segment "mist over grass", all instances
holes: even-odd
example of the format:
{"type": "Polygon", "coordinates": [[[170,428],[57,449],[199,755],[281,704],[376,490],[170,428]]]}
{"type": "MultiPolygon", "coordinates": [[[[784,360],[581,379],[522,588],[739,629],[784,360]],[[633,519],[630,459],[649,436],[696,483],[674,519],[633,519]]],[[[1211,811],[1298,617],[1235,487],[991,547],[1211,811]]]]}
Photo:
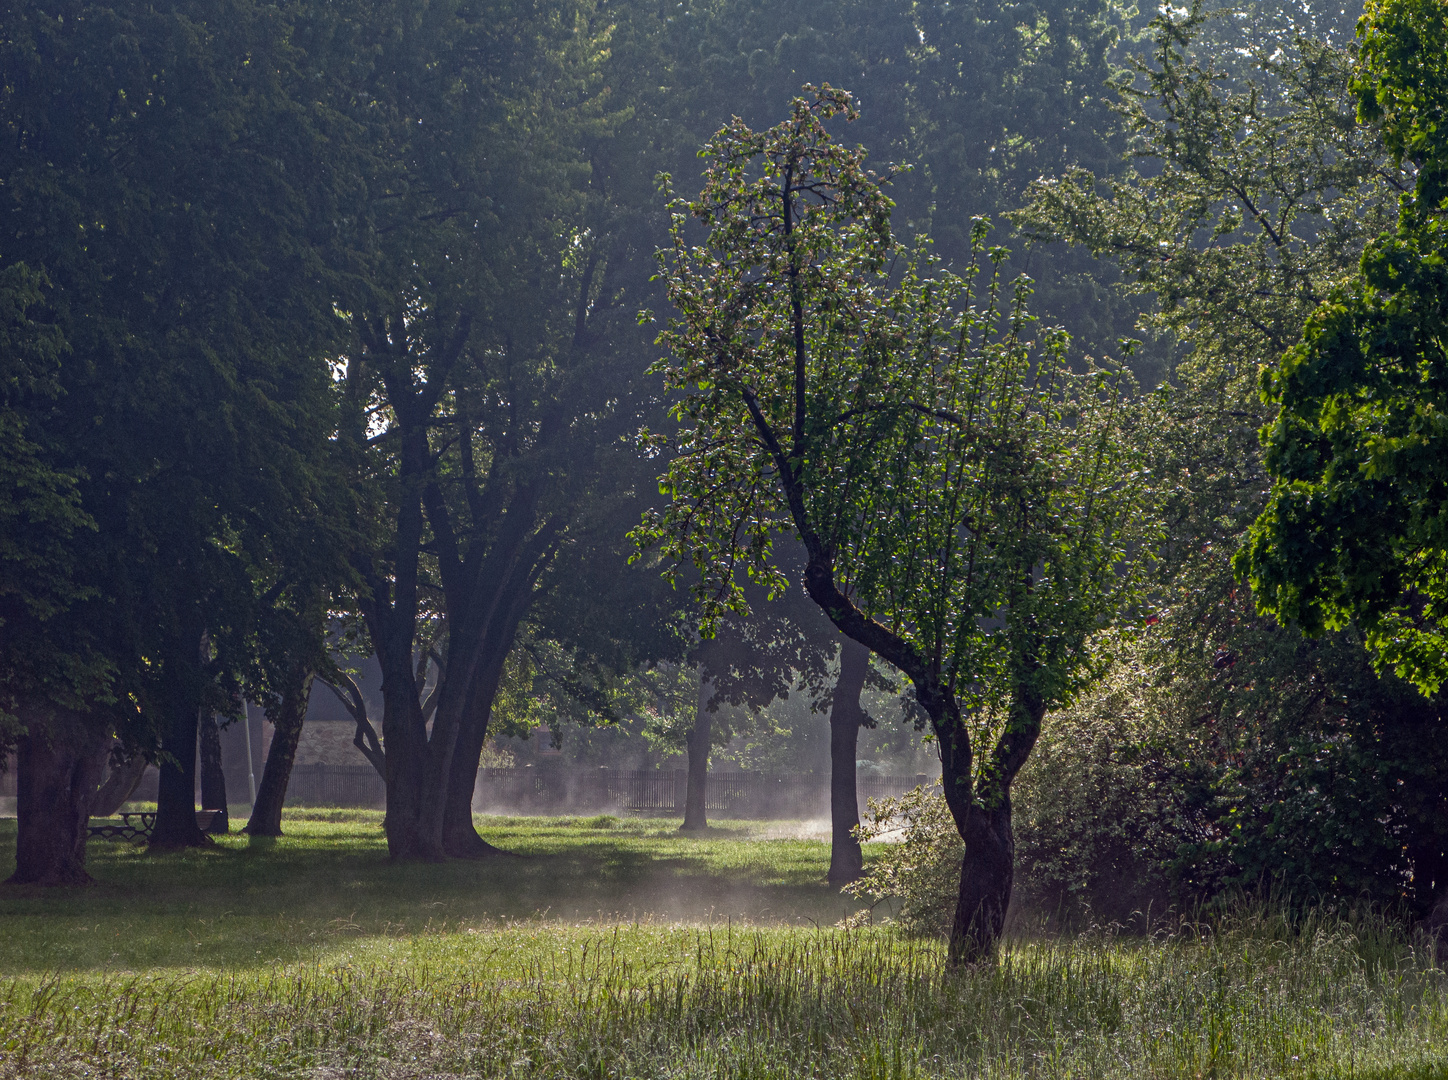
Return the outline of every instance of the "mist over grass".
{"type": "MultiPolygon", "coordinates": [[[[57,971],[148,971],[158,968],[239,968],[325,959],[334,948],[419,933],[432,928],[499,924],[508,920],[760,922],[830,926],[862,905],[825,885],[828,844],[794,838],[786,822],[719,821],[702,835],[681,835],[673,818],[594,818],[478,817],[485,838],[524,858],[432,864],[390,864],[378,810],[288,810],[281,839],[253,839],[241,834],[219,837],[213,848],[152,855],[142,843],[91,841],[88,865],[98,884],[80,891],[0,887],[0,974],[57,971]]],[[[0,852],[13,859],[15,822],[0,820],[0,852]]],[[[0,877],[14,867],[0,863],[0,877]]]]}
{"type": "Polygon", "coordinates": [[[631,1077],[1436,1077],[1448,1072],[1448,978],[1396,927],[1369,915],[1313,913],[1291,919],[1267,904],[1144,939],[1092,936],[1010,940],[996,965],[947,974],[941,945],[877,927],[846,931],[832,925],[851,904],[822,885],[828,846],[815,840],[761,839],[766,823],[725,823],[701,839],[681,837],[668,819],[484,819],[488,839],[530,858],[427,866],[387,864],[378,814],[314,811],[287,818],[288,836],[269,844],[228,836],[214,850],[152,857],[130,844],[95,845],[96,888],[64,892],[0,889],[0,1077],[254,1078],[631,1077]]]}

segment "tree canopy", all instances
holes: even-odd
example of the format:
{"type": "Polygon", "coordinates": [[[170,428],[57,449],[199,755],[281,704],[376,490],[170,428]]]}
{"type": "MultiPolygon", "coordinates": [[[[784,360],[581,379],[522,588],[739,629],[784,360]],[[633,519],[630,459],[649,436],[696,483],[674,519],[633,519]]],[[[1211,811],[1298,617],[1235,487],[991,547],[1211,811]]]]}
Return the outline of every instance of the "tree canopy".
{"type": "Polygon", "coordinates": [[[1362,63],[1353,84],[1362,120],[1380,123],[1387,148],[1398,163],[1410,162],[1416,171],[1413,192],[1403,197],[1396,230],[1367,245],[1359,273],[1328,296],[1307,321],[1302,341],[1262,375],[1263,396],[1279,410],[1262,432],[1272,489],[1237,565],[1251,579],[1260,607],[1314,635],[1356,619],[1379,663],[1412,680],[1425,694],[1435,693],[1448,675],[1448,640],[1442,628],[1448,608],[1448,492],[1443,421],[1448,395],[1445,315],[1448,311],[1448,237],[1443,216],[1448,207],[1448,133],[1440,127],[1448,98],[1448,22],[1441,5],[1394,0],[1370,5],[1361,23],[1362,63]]]}

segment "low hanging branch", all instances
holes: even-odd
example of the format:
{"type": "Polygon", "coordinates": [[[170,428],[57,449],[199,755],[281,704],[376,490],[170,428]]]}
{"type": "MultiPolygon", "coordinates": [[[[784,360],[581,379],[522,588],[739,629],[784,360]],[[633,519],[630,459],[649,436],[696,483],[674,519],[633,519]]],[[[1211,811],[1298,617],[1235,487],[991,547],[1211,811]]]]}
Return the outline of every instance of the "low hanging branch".
{"type": "Polygon", "coordinates": [[[359,686],[351,676],[344,672],[339,675],[344,683],[346,693],[333,682],[322,680],[350,713],[356,724],[353,742],[385,781],[386,775],[386,762],[384,750],[369,717],[367,706],[359,686]]]}

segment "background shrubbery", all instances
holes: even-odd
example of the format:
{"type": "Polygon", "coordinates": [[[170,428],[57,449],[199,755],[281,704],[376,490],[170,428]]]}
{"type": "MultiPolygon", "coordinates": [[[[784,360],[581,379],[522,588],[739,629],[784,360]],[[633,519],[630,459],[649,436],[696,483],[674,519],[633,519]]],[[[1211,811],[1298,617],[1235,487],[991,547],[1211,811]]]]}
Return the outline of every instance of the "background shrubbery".
{"type": "MultiPolygon", "coordinates": [[[[1107,675],[1088,693],[1051,717],[1012,795],[1017,848],[1016,908],[1021,918],[1064,928],[1117,924],[1140,926],[1153,914],[1189,909],[1230,892],[1268,890],[1295,903],[1365,902],[1385,910],[1426,911],[1443,877],[1434,853],[1442,847],[1436,816],[1448,770],[1436,709],[1400,680],[1373,674],[1360,643],[1344,633],[1313,642],[1265,623],[1235,632],[1242,653],[1164,655],[1169,627],[1122,650],[1107,675]]],[[[895,897],[898,924],[910,932],[935,933],[950,915],[960,864],[960,844],[937,786],[873,805],[863,828],[865,837],[893,841],[858,890],[866,898],[895,897]]]]}
{"type": "MultiPolygon", "coordinates": [[[[1152,684],[1150,669],[1134,657],[1122,661],[1089,693],[1051,718],[1014,790],[1013,809],[1017,848],[1015,907],[1022,917],[1068,927],[1136,921],[1137,915],[1181,905],[1192,891],[1179,866],[1181,850],[1205,842],[1202,817],[1196,810],[1204,780],[1201,769],[1189,765],[1171,694],[1152,684]]],[[[876,901],[890,896],[899,906],[894,918],[909,933],[941,933],[954,908],[962,847],[938,786],[931,785],[894,800],[873,802],[862,831],[867,838],[891,841],[856,893],[876,901]]]]}

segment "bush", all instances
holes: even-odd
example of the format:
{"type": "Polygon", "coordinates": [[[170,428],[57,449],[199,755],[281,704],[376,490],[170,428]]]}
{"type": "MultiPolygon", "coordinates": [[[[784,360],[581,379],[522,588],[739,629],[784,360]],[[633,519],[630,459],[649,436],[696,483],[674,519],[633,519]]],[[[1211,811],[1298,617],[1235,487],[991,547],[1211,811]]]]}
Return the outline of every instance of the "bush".
{"type": "MultiPolygon", "coordinates": [[[[1178,865],[1178,852],[1201,844],[1200,789],[1207,776],[1177,715],[1173,696],[1154,687],[1147,668],[1130,659],[1119,662],[1096,687],[1070,707],[1049,716],[1032,757],[1016,782],[1012,796],[1016,846],[1016,908],[1067,926],[1130,922],[1140,913],[1165,910],[1195,883],[1178,865]]],[[[859,833],[863,841],[888,841],[883,854],[849,891],[876,906],[888,897],[900,905],[893,921],[909,935],[945,933],[954,910],[963,846],[937,784],[915,789],[896,800],[872,801],[859,833]]]]}
{"type": "Polygon", "coordinates": [[[858,925],[873,919],[874,911],[883,901],[894,900],[898,906],[892,922],[911,937],[946,935],[954,910],[964,849],[938,782],[919,786],[895,799],[869,800],[867,813],[856,831],[862,842],[885,840],[883,853],[860,879],[845,887],[845,891],[872,904],[870,908],[845,920],[846,925],[858,925]]]}
{"type": "MultiPolygon", "coordinates": [[[[1312,640],[1241,616],[1224,644],[1176,652],[1149,641],[1123,648],[1102,680],[1069,707],[1051,714],[1012,794],[1016,847],[1016,910],[1065,928],[1121,924],[1230,893],[1271,891],[1283,903],[1315,905],[1345,901],[1426,912],[1448,883],[1448,746],[1442,738],[1445,697],[1425,700],[1399,678],[1374,674],[1359,640],[1347,631],[1312,640]]],[[[902,838],[856,888],[862,898],[896,897],[902,928],[933,933],[949,919],[961,844],[937,788],[873,806],[862,835],[871,840],[898,830],[902,838]]]]}
{"type": "Polygon", "coordinates": [[[1013,788],[1013,815],[1017,848],[1016,890],[1020,905],[1073,925],[1129,923],[1139,914],[1164,910],[1205,884],[1209,868],[1181,865],[1178,853],[1205,840],[1198,807],[1210,775],[1174,694],[1156,684],[1153,671],[1133,656],[1120,659],[1097,685],[1069,707],[1048,717],[1034,752],[1013,788]]]}

